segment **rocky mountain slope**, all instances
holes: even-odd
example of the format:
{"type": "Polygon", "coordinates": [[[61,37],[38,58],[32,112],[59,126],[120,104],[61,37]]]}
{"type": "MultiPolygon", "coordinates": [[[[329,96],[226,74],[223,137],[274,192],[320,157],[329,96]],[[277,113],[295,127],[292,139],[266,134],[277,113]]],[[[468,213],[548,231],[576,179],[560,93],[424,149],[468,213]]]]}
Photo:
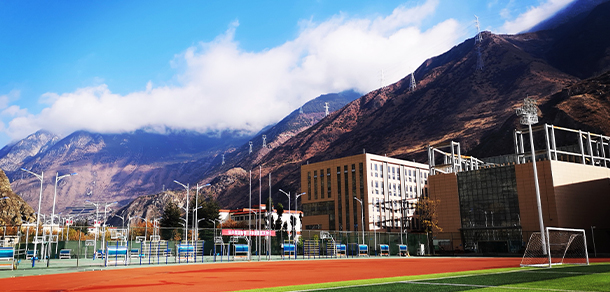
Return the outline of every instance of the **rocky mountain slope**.
{"type": "Polygon", "coordinates": [[[59,181],[56,211],[60,212],[71,206],[82,206],[86,200],[111,202],[117,200],[122,207],[140,196],[180,188],[173,181],[191,182],[198,181],[206,177],[213,177],[248,161],[254,161],[295,135],[314,124],[324,117],[324,104],[328,101],[330,112],[339,108],[361,95],[351,90],[340,93],[323,95],[303,105],[301,113],[297,110],[275,125],[252,137],[242,136],[238,134],[226,133],[219,137],[189,132],[171,132],[167,134],[158,134],[142,131],[120,134],[101,134],[82,131],[76,132],[62,139],[45,131],[40,131],[14,144],[4,147],[0,152],[0,166],[5,168],[15,190],[23,194],[25,200],[32,204],[37,203],[39,180],[19,169],[23,167],[39,174],[44,171],[45,181],[43,193],[42,212],[48,213],[52,207],[54,188],[54,176],[75,173],[79,174],[59,181]],[[252,155],[248,154],[249,150],[248,139],[255,143],[252,155]],[[267,135],[267,148],[261,148],[263,134],[267,135]],[[222,154],[226,155],[226,163],[222,165],[222,154]]]}
{"type": "MultiPolygon", "coordinates": [[[[272,191],[274,200],[285,203],[285,196],[276,192],[278,188],[300,192],[299,177],[301,164],[362,153],[364,148],[367,152],[426,162],[426,145],[451,140],[460,141],[464,150],[479,157],[512,153],[512,140],[490,138],[511,134],[519,125],[514,111],[528,95],[538,100],[544,116],[562,116],[558,125],[565,122],[578,127],[589,128],[598,133],[610,134],[604,127],[594,121],[608,118],[603,111],[594,112],[594,102],[574,95],[555,95],[576,84],[583,78],[595,77],[600,70],[605,70],[610,48],[605,40],[596,41],[600,36],[609,34],[606,16],[610,9],[606,1],[584,16],[568,22],[553,30],[515,35],[497,35],[485,32],[480,46],[483,69],[477,70],[477,52],[474,39],[470,39],[439,56],[429,59],[414,72],[418,83],[415,91],[410,91],[408,77],[388,87],[368,93],[271,151],[259,160],[263,168],[262,193],[268,194],[267,173],[272,172],[272,191]],[[586,56],[589,70],[583,71],[567,60],[583,58],[579,45],[568,46],[566,42],[573,34],[589,37],[581,42],[588,44],[587,51],[597,53],[586,56]],[[595,118],[584,119],[592,114],[595,118]],[[582,111],[579,107],[588,108],[582,111]]],[[[248,193],[247,181],[244,187],[222,192],[218,199],[226,206],[236,207],[244,206],[244,194],[248,193]]],[[[258,172],[254,172],[253,189],[258,190],[258,172]]]]}
{"type": "Polygon", "coordinates": [[[4,172],[0,170],[0,198],[5,198],[0,200],[0,225],[6,225],[11,226],[22,225],[23,223],[34,222],[36,219],[34,211],[21,197],[12,191],[9,181],[4,172]]]}

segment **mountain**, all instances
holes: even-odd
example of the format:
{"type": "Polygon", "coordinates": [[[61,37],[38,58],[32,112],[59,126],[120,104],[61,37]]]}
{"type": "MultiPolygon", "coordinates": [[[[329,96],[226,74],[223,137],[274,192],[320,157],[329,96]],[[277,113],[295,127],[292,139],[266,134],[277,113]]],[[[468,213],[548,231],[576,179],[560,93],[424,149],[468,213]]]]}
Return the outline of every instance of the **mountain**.
{"type": "Polygon", "coordinates": [[[12,191],[9,181],[4,172],[0,170],[0,198],[5,198],[0,201],[0,225],[6,226],[7,225],[12,226],[21,225],[24,223],[35,221],[35,214],[33,208],[28,205],[21,197],[12,191]]]}
{"type": "Polygon", "coordinates": [[[56,143],[61,138],[47,131],[42,130],[30,135],[24,139],[12,144],[10,144],[0,149],[0,169],[7,171],[15,171],[19,169],[23,163],[27,161],[41,152],[43,152],[56,143]]]}
{"type": "Polygon", "coordinates": [[[543,21],[525,32],[535,32],[545,30],[549,30],[557,28],[559,26],[569,22],[579,21],[587,17],[590,12],[599,5],[609,0],[576,0],[569,4],[550,18],[543,21]]]}
{"type": "MultiPolygon", "coordinates": [[[[263,130],[251,138],[253,145],[251,154],[249,141],[238,147],[227,152],[225,156],[225,164],[222,164],[222,155],[217,156],[203,174],[205,178],[200,180],[201,184],[211,183],[213,187],[201,189],[201,195],[217,198],[222,206],[245,206],[247,200],[245,195],[231,196],[225,196],[226,193],[243,192],[248,186],[249,176],[246,176],[247,171],[262,163],[262,159],[273,150],[300,133],[314,125],[325,117],[325,104],[328,103],[329,113],[340,109],[346,104],[358,98],[360,94],[352,90],[337,93],[325,94],[311,100],[298,109],[288,115],[278,123],[263,130]],[[266,135],[266,147],[262,147],[263,135],[266,135]]],[[[156,214],[151,209],[140,210],[138,206],[153,206],[160,196],[165,196],[163,193],[136,200],[117,211],[118,216],[140,214],[156,214]]],[[[175,190],[178,195],[178,205],[183,206],[185,199],[183,190],[175,190]]],[[[163,209],[164,205],[159,207],[163,209]]]]}
{"type": "Polygon", "coordinates": [[[165,134],[157,134],[141,130],[132,133],[114,134],[103,134],[78,131],[62,139],[46,131],[40,131],[0,150],[0,163],[11,179],[15,191],[22,193],[26,201],[33,205],[38,201],[39,180],[19,169],[23,167],[39,174],[44,170],[45,180],[43,195],[42,212],[50,212],[52,207],[54,188],[53,176],[74,173],[78,174],[58,181],[56,212],[60,212],[69,207],[83,206],[85,200],[110,202],[118,201],[121,208],[140,196],[158,193],[168,189],[181,188],[172,181],[190,182],[199,181],[207,177],[215,177],[238,165],[261,156],[293,136],[314,124],[324,117],[324,104],[328,102],[330,111],[340,108],[361,95],[353,91],[346,91],[340,93],[323,95],[304,104],[302,108],[303,113],[297,110],[276,124],[253,137],[242,136],[234,133],[223,133],[220,137],[183,131],[176,131],[165,134]],[[249,150],[248,139],[257,142],[252,155],[247,155],[249,150]],[[262,135],[266,135],[269,148],[261,148],[262,135]],[[226,154],[226,164],[222,164],[222,154],[226,154]]]}
{"type": "MultiPolygon", "coordinates": [[[[262,167],[262,194],[269,194],[267,176],[271,172],[271,189],[298,192],[300,187],[300,164],[369,152],[423,162],[427,161],[427,145],[453,140],[461,142],[463,152],[482,157],[513,152],[511,140],[494,137],[512,137],[512,131],[519,126],[515,110],[527,96],[537,99],[545,117],[559,117],[555,121],[588,129],[608,135],[606,108],[598,108],[595,102],[603,104],[603,100],[586,99],[579,95],[561,94],[565,90],[576,90],[583,78],[593,78],[605,69],[610,50],[606,39],[600,40],[600,36],[609,35],[607,16],[610,8],[606,1],[593,9],[584,17],[572,19],[554,29],[515,35],[498,35],[484,31],[482,44],[477,45],[471,38],[441,55],[425,61],[414,73],[417,83],[415,90],[410,90],[410,76],[392,85],[371,92],[354,101],[257,159],[262,167]],[[582,43],[570,45],[568,40],[578,33],[582,43]],[[586,58],[587,70],[581,70],[584,66],[572,61],[586,58]],[[483,70],[477,70],[479,49],[483,70]],[[585,57],[579,50],[594,52],[585,57]]],[[[224,206],[234,207],[245,206],[250,185],[247,180],[241,182],[242,187],[236,187],[218,194],[218,198],[224,206]]],[[[244,170],[253,169],[253,191],[259,189],[257,164],[245,164],[244,170]]],[[[273,190],[273,201],[285,203],[287,198],[273,190]]],[[[586,82],[595,83],[596,78],[586,82]]]]}
{"type": "MultiPolygon", "coordinates": [[[[29,144],[34,146],[32,151],[21,150],[17,152],[14,145],[8,153],[37,153],[33,156],[21,155],[25,158],[21,163],[13,161],[12,171],[7,171],[15,191],[23,194],[23,198],[31,204],[38,202],[39,179],[18,169],[22,167],[39,174],[44,171],[45,179],[43,194],[42,212],[49,212],[52,207],[54,188],[54,176],[74,173],[78,175],[59,180],[56,212],[60,212],[69,206],[83,206],[85,200],[98,201],[118,201],[121,206],[139,196],[161,191],[166,186],[173,185],[173,180],[186,181],[193,181],[202,177],[200,169],[205,169],[221,151],[243,143],[248,137],[226,134],[222,137],[215,137],[189,132],[177,132],[166,134],[149,133],[144,131],[121,134],[101,134],[79,131],[59,140],[55,139],[41,147],[42,142],[29,144]]],[[[40,141],[32,138],[35,134],[15,144],[25,146],[29,140],[40,141]]],[[[8,155],[1,158],[6,159],[8,155]]]]}

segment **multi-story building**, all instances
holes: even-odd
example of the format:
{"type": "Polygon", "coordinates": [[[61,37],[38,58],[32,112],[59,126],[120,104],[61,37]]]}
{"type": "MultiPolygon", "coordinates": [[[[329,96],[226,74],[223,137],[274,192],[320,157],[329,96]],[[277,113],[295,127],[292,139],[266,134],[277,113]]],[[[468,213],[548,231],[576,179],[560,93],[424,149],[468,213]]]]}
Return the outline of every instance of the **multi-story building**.
{"type": "Polygon", "coordinates": [[[358,155],[308,164],[301,166],[301,190],[307,194],[302,195],[303,214],[303,230],[314,229],[348,231],[357,231],[362,230],[362,220],[367,231],[379,230],[390,231],[398,231],[409,226],[409,220],[413,215],[413,208],[418,198],[425,194],[429,168],[427,164],[413,162],[366,153],[358,155]],[[362,219],[362,208],[365,212],[362,219]],[[358,201],[364,202],[362,207],[358,201]]]}
{"type": "MultiPolygon", "coordinates": [[[[532,233],[540,231],[533,167],[531,153],[525,152],[529,147],[523,137],[526,132],[515,131],[515,154],[495,157],[480,160],[460,155],[459,144],[455,142],[443,146],[452,148],[451,154],[435,146],[429,149],[431,173],[429,180],[430,198],[440,200],[437,210],[438,224],[443,230],[434,234],[436,243],[447,242],[446,249],[471,251],[483,253],[521,253],[532,233]],[[441,156],[446,159],[438,165],[434,165],[441,156]]],[[[590,253],[597,251],[609,252],[610,204],[610,137],[547,125],[534,128],[535,134],[544,131],[546,135],[534,135],[534,141],[546,148],[541,148],[535,153],[543,222],[544,226],[585,229],[590,253]],[[561,137],[566,146],[558,146],[554,135],[561,137]]]]}

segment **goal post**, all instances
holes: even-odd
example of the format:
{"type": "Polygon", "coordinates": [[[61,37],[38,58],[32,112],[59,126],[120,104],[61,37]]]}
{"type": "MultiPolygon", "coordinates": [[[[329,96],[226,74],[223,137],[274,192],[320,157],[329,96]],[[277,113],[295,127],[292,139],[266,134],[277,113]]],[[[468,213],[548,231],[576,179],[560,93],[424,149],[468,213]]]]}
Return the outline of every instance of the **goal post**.
{"type": "Polygon", "coordinates": [[[550,267],[554,265],[569,264],[575,264],[588,265],[589,263],[585,232],[585,229],[578,229],[551,227],[546,227],[546,242],[543,243],[539,232],[532,233],[528,242],[524,255],[522,259],[521,266],[550,267]]]}

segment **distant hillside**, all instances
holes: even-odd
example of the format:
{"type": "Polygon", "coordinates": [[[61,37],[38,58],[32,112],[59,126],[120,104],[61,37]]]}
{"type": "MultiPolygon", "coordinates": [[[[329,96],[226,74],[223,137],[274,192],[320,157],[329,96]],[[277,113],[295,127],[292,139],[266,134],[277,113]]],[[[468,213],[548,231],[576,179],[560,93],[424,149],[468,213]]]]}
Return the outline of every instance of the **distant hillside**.
{"type": "Polygon", "coordinates": [[[33,208],[28,205],[21,197],[12,191],[9,181],[4,172],[0,170],[0,198],[7,198],[0,200],[0,225],[7,225],[11,226],[22,225],[23,223],[34,222],[36,218],[33,208]]]}
{"type": "Polygon", "coordinates": [[[297,110],[275,125],[253,137],[242,136],[238,134],[223,133],[221,137],[182,131],[159,134],[142,131],[119,134],[103,134],[78,131],[62,139],[46,131],[40,131],[0,150],[0,166],[4,168],[11,179],[13,188],[18,192],[31,204],[38,203],[38,179],[20,170],[22,167],[38,173],[44,172],[45,180],[43,193],[42,212],[49,213],[52,207],[54,187],[53,177],[57,174],[77,173],[79,174],[59,181],[56,211],[60,212],[70,206],[82,206],[85,200],[98,201],[118,201],[120,206],[124,206],[140,196],[180,188],[172,181],[195,182],[206,178],[213,178],[239,165],[256,163],[258,159],[293,136],[314,124],[324,117],[324,104],[328,101],[330,112],[361,96],[352,90],[340,93],[323,95],[303,105],[301,113],[297,110]],[[267,148],[261,149],[263,133],[267,136],[267,148]],[[248,154],[250,139],[255,143],[252,155],[248,154]],[[226,163],[222,166],[222,153],[226,156],[226,163]]]}
{"type": "MultiPolygon", "coordinates": [[[[519,126],[515,110],[527,96],[537,98],[544,116],[551,115],[556,104],[555,116],[565,116],[557,121],[589,128],[599,133],[610,134],[602,123],[586,122],[585,115],[591,121],[608,120],[604,110],[592,111],[600,101],[584,99],[575,95],[566,95],[564,100],[558,101],[556,95],[579,82],[583,78],[595,77],[605,66],[610,50],[605,39],[596,41],[600,36],[610,35],[607,23],[608,4],[601,4],[584,17],[568,21],[552,30],[516,35],[495,35],[488,32],[483,33],[481,55],[484,66],[482,70],[477,70],[477,52],[474,39],[469,39],[445,53],[424,62],[415,72],[418,88],[410,92],[408,77],[386,88],[373,91],[352,102],[258,159],[263,168],[262,193],[268,194],[267,174],[271,173],[273,199],[278,202],[287,203],[286,197],[276,192],[278,188],[295,192],[301,191],[299,182],[300,168],[302,164],[367,152],[423,162],[427,162],[426,145],[452,140],[461,141],[463,151],[479,156],[512,153],[512,141],[490,137],[507,137],[519,126]],[[580,65],[571,61],[586,57],[589,70],[580,71],[580,65]],[[583,39],[577,44],[568,45],[568,39],[577,32],[583,39]],[[587,51],[596,52],[585,56],[578,52],[581,43],[588,44],[587,51]],[[581,112],[578,107],[588,108],[581,112]]],[[[242,187],[219,193],[217,198],[226,206],[244,206],[249,185],[246,180],[242,187]]],[[[258,172],[255,168],[252,188],[258,192],[258,172]]]]}

